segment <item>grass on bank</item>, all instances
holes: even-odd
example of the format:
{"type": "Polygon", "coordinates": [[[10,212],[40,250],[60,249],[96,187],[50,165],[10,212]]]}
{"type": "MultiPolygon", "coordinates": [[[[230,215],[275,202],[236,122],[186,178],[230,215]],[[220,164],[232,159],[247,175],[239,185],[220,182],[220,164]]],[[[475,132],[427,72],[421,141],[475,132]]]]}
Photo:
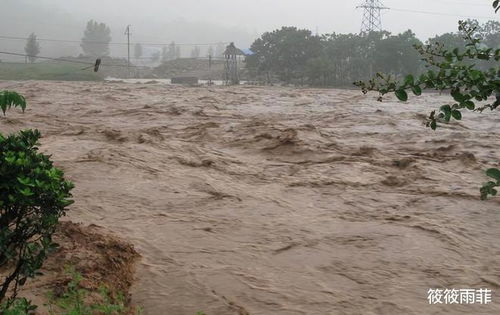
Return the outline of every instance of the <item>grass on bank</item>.
{"type": "Polygon", "coordinates": [[[0,80],[45,80],[68,81],[99,81],[104,79],[97,73],[93,73],[92,69],[80,70],[85,67],[85,65],[73,64],[41,63],[28,64],[14,63],[0,62],[0,80]]]}

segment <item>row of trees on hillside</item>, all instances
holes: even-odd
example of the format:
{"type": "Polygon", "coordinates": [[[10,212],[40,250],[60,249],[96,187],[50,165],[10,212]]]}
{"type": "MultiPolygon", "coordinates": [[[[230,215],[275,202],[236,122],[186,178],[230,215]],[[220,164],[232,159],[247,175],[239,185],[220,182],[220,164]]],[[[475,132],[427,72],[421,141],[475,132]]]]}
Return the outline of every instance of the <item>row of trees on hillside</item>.
{"type": "MultiPolygon", "coordinates": [[[[334,86],[351,85],[353,81],[370,79],[377,71],[397,76],[406,73],[421,73],[425,68],[419,53],[414,47],[423,44],[411,30],[395,35],[387,31],[375,32],[366,35],[352,34],[328,34],[321,36],[314,36],[311,31],[292,27],[283,27],[282,29],[265,33],[251,45],[251,50],[255,53],[246,58],[248,68],[257,78],[270,82],[275,78],[287,83],[300,84],[309,84],[323,86],[334,86]]],[[[476,34],[483,39],[481,44],[491,47],[500,47],[500,22],[492,21],[482,24],[473,19],[469,21],[477,30],[476,34]]],[[[427,43],[440,42],[445,46],[465,48],[466,43],[461,32],[445,34],[429,39],[427,43]]],[[[490,66],[486,63],[484,67],[490,66]]]]}

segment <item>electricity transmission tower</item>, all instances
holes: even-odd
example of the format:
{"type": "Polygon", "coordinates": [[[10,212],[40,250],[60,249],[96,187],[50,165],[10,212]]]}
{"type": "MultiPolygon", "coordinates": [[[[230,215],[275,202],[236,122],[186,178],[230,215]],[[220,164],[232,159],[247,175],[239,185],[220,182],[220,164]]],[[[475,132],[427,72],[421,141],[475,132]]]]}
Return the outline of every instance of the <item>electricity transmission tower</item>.
{"type": "Polygon", "coordinates": [[[380,0],[365,0],[363,4],[356,7],[364,9],[362,22],[361,29],[361,34],[365,34],[369,33],[373,31],[382,31],[381,14],[381,10],[388,9],[388,8],[383,6],[380,0]]]}
{"type": "Polygon", "coordinates": [[[232,41],[227,47],[224,53],[225,63],[225,81],[226,85],[238,85],[240,82],[238,72],[238,54],[239,50],[232,41]]]}

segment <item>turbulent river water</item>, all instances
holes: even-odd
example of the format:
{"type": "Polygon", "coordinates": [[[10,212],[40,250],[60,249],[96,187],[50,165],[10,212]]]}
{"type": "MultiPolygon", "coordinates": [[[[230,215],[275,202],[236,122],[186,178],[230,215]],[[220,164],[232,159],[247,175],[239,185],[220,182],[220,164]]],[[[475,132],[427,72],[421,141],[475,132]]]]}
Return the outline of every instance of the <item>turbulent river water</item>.
{"type": "Polygon", "coordinates": [[[102,226],[133,244],[142,257],[137,267],[137,280],[132,290],[133,302],[143,306],[145,314],[193,314],[202,309],[207,315],[251,314],[499,314],[500,260],[500,198],[480,202],[478,188],[486,179],[483,169],[499,166],[500,120],[498,113],[466,113],[462,122],[454,122],[434,132],[423,125],[426,114],[448,102],[445,96],[430,93],[403,104],[390,97],[380,104],[374,95],[363,95],[358,91],[245,86],[235,87],[185,87],[157,84],[40,82],[0,82],[0,88],[7,87],[23,93],[29,102],[25,115],[13,110],[0,119],[0,130],[5,133],[33,126],[43,131],[42,150],[49,153],[76,186],[68,220],[102,226]],[[427,294],[428,288],[488,288],[494,290],[493,303],[486,305],[428,305],[427,294]]]}

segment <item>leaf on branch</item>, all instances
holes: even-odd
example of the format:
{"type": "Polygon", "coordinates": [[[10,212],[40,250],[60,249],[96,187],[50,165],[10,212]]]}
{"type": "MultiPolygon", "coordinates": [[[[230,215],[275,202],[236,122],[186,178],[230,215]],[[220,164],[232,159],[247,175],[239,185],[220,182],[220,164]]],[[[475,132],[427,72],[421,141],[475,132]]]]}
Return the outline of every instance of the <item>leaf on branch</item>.
{"type": "Polygon", "coordinates": [[[411,75],[407,75],[405,79],[405,85],[409,85],[410,86],[414,85],[414,79],[413,75],[409,74],[411,75]]]}
{"type": "Polygon", "coordinates": [[[482,200],[486,200],[488,196],[489,195],[496,196],[498,192],[498,191],[494,188],[499,186],[499,184],[491,181],[490,181],[486,183],[480,188],[481,198],[482,200]]]}
{"type": "Polygon", "coordinates": [[[491,168],[486,171],[486,175],[497,180],[498,181],[500,181],[500,170],[495,168],[491,168]]]}
{"type": "Polygon", "coordinates": [[[444,114],[442,117],[446,122],[449,122],[450,119],[452,114],[452,110],[450,106],[451,105],[444,105],[440,107],[441,112],[444,114]]]}
{"type": "Polygon", "coordinates": [[[451,116],[452,115],[454,119],[459,120],[463,119],[462,118],[462,115],[460,111],[458,110],[454,110],[451,112],[451,116]]]}
{"type": "Polygon", "coordinates": [[[464,102],[465,107],[470,110],[474,110],[475,109],[475,105],[474,102],[473,102],[469,100],[469,101],[464,102]]]}
{"type": "Polygon", "coordinates": [[[430,126],[432,130],[436,130],[437,128],[437,124],[436,120],[433,120],[430,124],[430,126]]]}
{"type": "Polygon", "coordinates": [[[422,88],[421,90],[420,86],[416,85],[412,87],[412,91],[416,96],[420,96],[422,93],[422,88]]]}
{"type": "Polygon", "coordinates": [[[24,97],[16,92],[10,91],[0,91],[0,108],[5,116],[5,111],[13,106],[15,107],[19,107],[22,109],[23,113],[26,107],[26,101],[24,97]]]}
{"type": "Polygon", "coordinates": [[[455,89],[451,91],[451,95],[456,102],[462,103],[465,99],[464,95],[461,93],[459,89],[455,89]]]}
{"type": "Polygon", "coordinates": [[[399,100],[404,102],[408,100],[408,96],[407,92],[403,89],[399,89],[395,91],[395,94],[396,96],[399,100]]]}

